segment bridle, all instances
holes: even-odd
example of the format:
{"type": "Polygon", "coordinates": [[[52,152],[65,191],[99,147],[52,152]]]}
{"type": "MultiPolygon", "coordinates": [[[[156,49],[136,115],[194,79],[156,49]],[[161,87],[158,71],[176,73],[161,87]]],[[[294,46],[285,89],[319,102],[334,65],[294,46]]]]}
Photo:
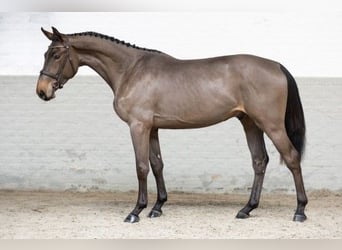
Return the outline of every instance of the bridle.
{"type": "Polygon", "coordinates": [[[66,55],[63,59],[62,63],[60,65],[58,70],[56,74],[51,73],[45,70],[44,70],[46,66],[47,61],[46,60],[43,68],[40,72],[40,75],[45,75],[57,81],[53,83],[53,86],[54,90],[61,89],[65,83],[67,81],[63,81],[63,72],[67,62],[68,60],[72,68],[74,75],[76,72],[76,70],[72,62],[72,59],[70,55],[70,46],[67,44],[62,44],[64,45],[49,46],[49,51],[50,49],[59,48],[65,48],[66,50],[66,55]]]}

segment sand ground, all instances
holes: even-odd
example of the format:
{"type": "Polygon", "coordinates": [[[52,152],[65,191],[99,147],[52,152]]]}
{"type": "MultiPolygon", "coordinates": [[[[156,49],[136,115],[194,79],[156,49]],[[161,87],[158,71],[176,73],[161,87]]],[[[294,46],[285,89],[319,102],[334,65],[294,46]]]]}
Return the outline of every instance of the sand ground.
{"type": "Polygon", "coordinates": [[[298,238],[342,238],[342,192],[321,191],[308,192],[309,202],[306,212],[308,220],[303,223],[291,222],[295,206],[296,200],[294,195],[280,193],[264,194],[259,208],[253,212],[251,218],[244,220],[235,219],[236,213],[244,204],[248,198],[248,194],[203,194],[169,193],[169,201],[165,204],[162,217],[151,219],[146,216],[156,195],[151,194],[149,207],[141,213],[140,222],[133,224],[124,223],[123,220],[133,207],[136,195],[134,192],[123,193],[117,192],[42,192],[20,191],[0,191],[0,239],[20,239],[24,238],[39,239],[63,238],[72,239],[107,239],[168,238],[177,239],[181,238],[192,239],[225,239],[266,238],[276,239],[283,238],[289,239],[298,238]]]}

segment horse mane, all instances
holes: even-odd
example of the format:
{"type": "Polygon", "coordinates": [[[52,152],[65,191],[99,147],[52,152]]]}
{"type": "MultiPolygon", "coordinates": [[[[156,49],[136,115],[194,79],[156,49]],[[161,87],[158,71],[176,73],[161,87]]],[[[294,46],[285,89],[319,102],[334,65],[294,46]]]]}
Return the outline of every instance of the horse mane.
{"type": "Polygon", "coordinates": [[[111,41],[117,44],[120,44],[126,46],[130,48],[139,49],[137,50],[142,50],[150,52],[159,53],[163,53],[159,51],[158,50],[145,48],[134,45],[136,44],[131,44],[122,40],[106,35],[99,33],[91,31],[86,31],[88,32],[75,33],[71,34],[67,34],[67,36],[86,36],[99,37],[99,38],[111,41]]]}

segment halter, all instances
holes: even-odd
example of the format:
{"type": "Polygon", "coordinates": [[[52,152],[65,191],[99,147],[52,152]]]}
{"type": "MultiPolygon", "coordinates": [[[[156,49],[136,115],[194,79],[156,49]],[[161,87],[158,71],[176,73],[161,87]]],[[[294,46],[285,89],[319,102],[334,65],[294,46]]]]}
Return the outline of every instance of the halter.
{"type": "Polygon", "coordinates": [[[72,62],[72,58],[70,56],[70,46],[67,44],[62,44],[64,45],[50,46],[49,45],[49,49],[58,48],[65,48],[66,50],[66,55],[63,59],[62,63],[61,63],[59,68],[56,74],[51,73],[45,70],[44,69],[46,65],[46,61],[43,68],[40,72],[40,75],[45,75],[57,81],[53,83],[53,86],[54,90],[60,89],[64,87],[63,86],[65,82],[63,84],[63,71],[68,60],[72,68],[74,74],[76,71],[72,62]]]}

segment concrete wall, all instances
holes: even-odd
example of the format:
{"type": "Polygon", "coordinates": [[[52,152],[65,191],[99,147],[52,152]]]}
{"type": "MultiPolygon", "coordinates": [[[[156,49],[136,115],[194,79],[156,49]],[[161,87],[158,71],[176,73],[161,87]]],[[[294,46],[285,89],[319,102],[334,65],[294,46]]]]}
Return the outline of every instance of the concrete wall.
{"type": "MultiPolygon", "coordinates": [[[[112,93],[108,86],[98,77],[80,76],[70,80],[64,88],[57,93],[57,98],[47,103],[40,100],[35,94],[36,77],[4,77],[0,78],[1,97],[0,102],[0,189],[104,190],[135,190],[137,186],[133,150],[127,125],[116,116],[112,108],[112,93]]],[[[206,192],[245,191],[251,186],[253,173],[249,154],[241,125],[236,118],[212,127],[193,130],[160,130],[160,136],[162,152],[165,164],[165,179],[169,190],[206,192]]],[[[305,184],[308,189],[321,189],[342,190],[342,172],[340,168],[342,146],[340,129],[342,125],[342,110],[340,102],[342,91],[342,79],[326,78],[298,78],[298,83],[305,111],[308,131],[307,149],[303,165],[305,184]]],[[[281,190],[286,191],[294,191],[292,176],[285,166],[279,164],[279,155],[271,143],[267,140],[267,147],[271,159],[268,168],[264,186],[267,191],[281,190]]],[[[150,175],[149,189],[155,190],[152,174],[150,175]]]]}

